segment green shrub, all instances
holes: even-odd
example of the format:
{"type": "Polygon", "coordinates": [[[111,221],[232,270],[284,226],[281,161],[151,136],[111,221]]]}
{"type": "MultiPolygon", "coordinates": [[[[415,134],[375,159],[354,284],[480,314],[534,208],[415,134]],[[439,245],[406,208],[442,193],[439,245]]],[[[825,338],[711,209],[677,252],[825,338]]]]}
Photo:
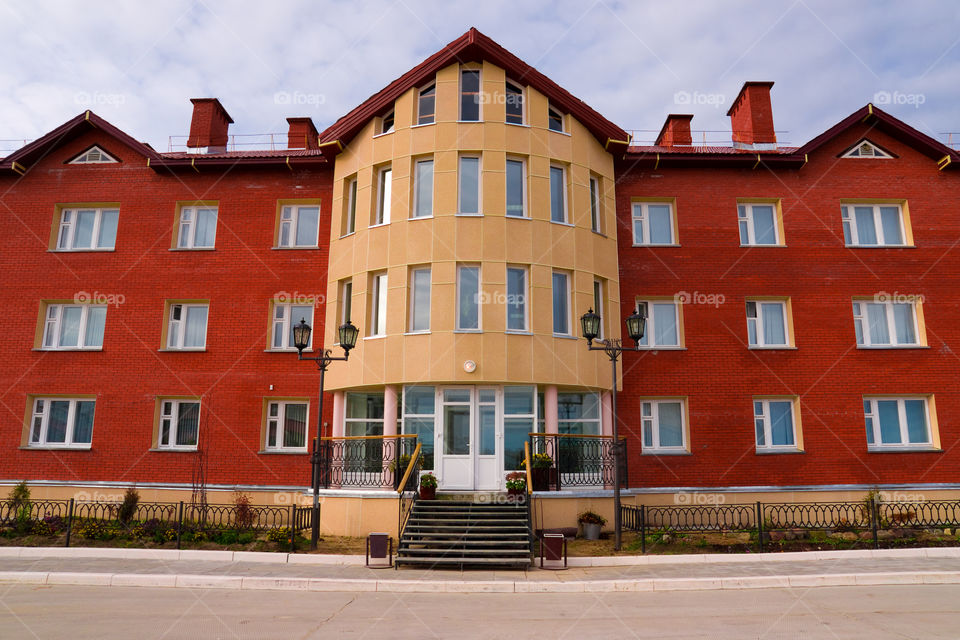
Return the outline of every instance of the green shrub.
{"type": "Polygon", "coordinates": [[[291,532],[289,527],[275,527],[268,532],[267,539],[272,542],[281,543],[289,542],[291,532]]]}
{"type": "Polygon", "coordinates": [[[242,532],[237,537],[237,542],[244,545],[252,543],[256,540],[256,534],[252,532],[242,532]]]}
{"type": "Polygon", "coordinates": [[[129,487],[125,492],[123,501],[119,507],[118,516],[119,521],[127,525],[135,516],[140,497],[138,491],[133,487],[129,487]]]}
{"type": "Polygon", "coordinates": [[[219,544],[226,545],[235,544],[238,539],[238,532],[231,530],[227,530],[221,532],[217,534],[214,541],[219,544]]]}
{"type": "Polygon", "coordinates": [[[8,505],[13,515],[15,531],[21,535],[27,534],[32,529],[31,515],[32,505],[30,497],[30,491],[27,485],[26,481],[20,481],[11,491],[8,498],[8,505]]]}

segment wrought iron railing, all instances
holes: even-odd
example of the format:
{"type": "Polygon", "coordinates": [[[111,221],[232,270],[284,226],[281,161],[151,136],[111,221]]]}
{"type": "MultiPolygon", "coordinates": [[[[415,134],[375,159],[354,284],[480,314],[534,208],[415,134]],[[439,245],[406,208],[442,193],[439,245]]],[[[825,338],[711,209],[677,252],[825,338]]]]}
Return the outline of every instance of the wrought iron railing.
{"type": "Polygon", "coordinates": [[[320,486],[324,488],[368,488],[397,489],[402,475],[418,443],[416,434],[385,436],[361,436],[322,438],[319,444],[320,460],[318,472],[320,476],[320,486]]]}
{"type": "MultiPolygon", "coordinates": [[[[528,433],[533,462],[533,488],[538,491],[568,488],[610,488],[614,485],[615,467],[614,443],[612,436],[538,433],[528,433]],[[546,455],[550,458],[551,468],[539,467],[537,457],[546,455]]],[[[620,438],[620,479],[622,488],[627,486],[627,468],[626,439],[620,438]]]]}

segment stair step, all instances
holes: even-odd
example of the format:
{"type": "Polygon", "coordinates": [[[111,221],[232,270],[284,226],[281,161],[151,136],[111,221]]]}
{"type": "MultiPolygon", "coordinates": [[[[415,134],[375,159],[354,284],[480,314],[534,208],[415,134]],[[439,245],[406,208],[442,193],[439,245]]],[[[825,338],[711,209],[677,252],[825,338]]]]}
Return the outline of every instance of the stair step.
{"type": "Polygon", "coordinates": [[[529,567],[532,562],[529,557],[519,558],[490,558],[482,557],[460,558],[450,558],[438,556],[426,557],[398,557],[394,560],[397,565],[428,566],[468,566],[477,565],[522,568],[529,567]]]}
{"type": "Polygon", "coordinates": [[[402,548],[407,544],[423,545],[428,544],[435,547],[451,547],[455,546],[474,547],[501,547],[524,546],[529,545],[529,539],[525,537],[513,540],[507,539],[501,539],[491,540],[486,538],[476,539],[448,539],[444,540],[434,539],[427,541],[412,539],[405,537],[400,540],[398,547],[402,548]]]}
{"type": "MultiPolygon", "coordinates": [[[[520,549],[453,549],[440,552],[443,557],[475,556],[490,557],[529,557],[529,551],[520,549]]],[[[412,556],[421,557],[425,555],[434,556],[438,555],[438,550],[429,548],[422,549],[405,549],[397,555],[401,557],[410,557],[412,556]]]]}

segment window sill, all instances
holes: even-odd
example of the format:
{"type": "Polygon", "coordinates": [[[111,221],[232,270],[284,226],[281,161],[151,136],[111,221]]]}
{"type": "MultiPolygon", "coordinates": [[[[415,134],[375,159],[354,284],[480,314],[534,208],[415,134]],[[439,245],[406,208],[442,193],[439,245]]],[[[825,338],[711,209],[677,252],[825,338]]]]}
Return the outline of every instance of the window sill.
{"type": "Polygon", "coordinates": [[[850,249],[915,249],[917,245],[853,245],[845,244],[844,247],[850,249]]]}
{"type": "Polygon", "coordinates": [[[775,448],[761,449],[757,448],[755,452],[757,456],[758,455],[766,455],[789,454],[804,454],[806,451],[794,448],[787,448],[779,449],[775,448]]]}
{"type": "Polygon", "coordinates": [[[422,220],[426,220],[433,219],[435,215],[431,214],[430,215],[414,216],[409,217],[408,219],[409,221],[422,220]]]}
{"type": "Polygon", "coordinates": [[[385,222],[381,223],[368,225],[368,229],[372,229],[377,228],[389,226],[390,222],[385,222]]]}
{"type": "Polygon", "coordinates": [[[92,445],[90,444],[75,445],[53,444],[32,444],[34,445],[20,446],[19,450],[51,451],[49,450],[61,451],[67,450],[80,451],[88,451],[92,449],[92,445]]]}
{"type": "Polygon", "coordinates": [[[410,126],[411,129],[415,129],[417,128],[431,126],[436,124],[436,121],[432,121],[434,122],[422,123],[414,124],[410,126]]]}
{"type": "Polygon", "coordinates": [[[505,120],[504,124],[507,125],[511,126],[527,128],[531,128],[531,125],[530,125],[526,123],[516,123],[506,122],[505,120]]]}
{"type": "Polygon", "coordinates": [[[770,346],[760,345],[751,345],[747,348],[750,350],[757,351],[766,351],[789,350],[798,350],[797,346],[779,345],[770,346]]]}
{"type": "MultiPolygon", "coordinates": [[[[265,353],[298,353],[298,350],[295,348],[269,348],[262,351],[265,353]]],[[[303,350],[304,353],[312,353],[314,349],[308,348],[303,350]]]]}
{"type": "Polygon", "coordinates": [[[479,328],[475,329],[455,329],[454,332],[456,334],[478,334],[483,333],[483,330],[479,328]]]}
{"type": "Polygon", "coordinates": [[[607,235],[601,231],[595,229],[591,229],[592,233],[593,233],[598,236],[605,238],[607,238],[607,235]]]}
{"type": "Polygon", "coordinates": [[[551,224],[568,227],[573,228],[576,226],[572,223],[564,221],[557,221],[550,219],[551,224]]]}
{"type": "Polygon", "coordinates": [[[392,134],[394,133],[396,129],[392,129],[392,130],[385,132],[378,133],[373,135],[373,139],[375,139],[392,134]]]}
{"type": "Polygon", "coordinates": [[[301,449],[266,449],[258,451],[258,455],[303,455],[308,453],[307,448],[301,449]]]}
{"type": "Polygon", "coordinates": [[[681,245],[677,243],[668,243],[661,244],[647,243],[643,243],[639,244],[635,243],[631,245],[637,248],[641,248],[648,247],[646,248],[661,247],[680,247],[681,245]]]}
{"type": "Polygon", "coordinates": [[[454,214],[456,217],[473,218],[481,218],[485,215],[481,213],[468,213],[458,212],[454,214]]]}
{"type": "Polygon", "coordinates": [[[524,220],[528,221],[531,220],[531,217],[526,215],[515,215],[505,214],[504,218],[508,219],[519,220],[524,220]]]}
{"type": "Polygon", "coordinates": [[[553,133],[555,133],[570,137],[572,137],[571,133],[566,131],[551,129],[548,126],[547,130],[553,133]]]}
{"type": "Polygon", "coordinates": [[[741,243],[739,246],[742,248],[785,248],[788,246],[784,244],[745,244],[741,243]]]}
{"type": "Polygon", "coordinates": [[[650,347],[642,345],[637,347],[637,351],[684,351],[688,349],[683,346],[656,346],[650,347]]]}
{"type": "Polygon", "coordinates": [[[555,338],[562,339],[575,340],[579,340],[579,337],[574,335],[554,333],[551,335],[555,338]]]}
{"type": "Polygon", "coordinates": [[[104,348],[100,347],[81,348],[79,347],[59,348],[35,348],[31,351],[42,352],[102,352],[104,348]]]}
{"type": "Polygon", "coordinates": [[[173,252],[197,252],[210,251],[214,251],[217,249],[214,247],[175,247],[173,248],[169,248],[168,251],[173,252]]]}
{"type": "Polygon", "coordinates": [[[189,453],[198,451],[196,446],[192,446],[190,447],[153,447],[148,450],[150,452],[173,453],[189,453]]]}
{"type": "Polygon", "coordinates": [[[361,339],[366,340],[374,340],[383,339],[387,337],[386,334],[380,334],[376,335],[365,336],[361,339]]]}
{"type": "Polygon", "coordinates": [[[511,335],[530,336],[534,335],[532,332],[524,330],[508,330],[503,331],[507,335],[511,335]]]}
{"type": "Polygon", "coordinates": [[[194,353],[200,353],[208,351],[205,347],[202,348],[184,348],[180,349],[174,348],[162,348],[157,350],[160,352],[164,352],[179,353],[183,352],[194,353]]]}
{"type": "Polygon", "coordinates": [[[311,245],[309,246],[276,246],[272,247],[272,250],[292,251],[293,250],[315,250],[319,249],[319,245],[311,245]]]}
{"type": "Polygon", "coordinates": [[[101,253],[114,252],[117,250],[114,248],[98,248],[94,249],[48,249],[47,251],[50,253],[101,253]]]}
{"type": "Polygon", "coordinates": [[[476,120],[457,120],[456,123],[459,124],[479,124],[485,122],[483,119],[478,119],[476,120]]]}
{"type": "Polygon", "coordinates": [[[918,345],[857,345],[857,349],[866,351],[877,350],[894,350],[917,349],[930,349],[929,345],[918,345]]]}
{"type": "Polygon", "coordinates": [[[342,235],[337,239],[342,239],[347,238],[356,234],[356,231],[352,231],[348,233],[342,235]]]}
{"type": "Polygon", "coordinates": [[[404,333],[403,335],[406,336],[431,335],[431,331],[429,330],[425,330],[421,331],[409,331],[404,333]]]}
{"type": "Polygon", "coordinates": [[[931,445],[893,446],[886,446],[878,447],[875,445],[868,445],[867,453],[943,453],[943,449],[934,447],[931,445]]]}
{"type": "Polygon", "coordinates": [[[651,449],[653,450],[643,449],[640,455],[655,456],[690,456],[694,455],[690,451],[684,450],[673,450],[651,449]]]}

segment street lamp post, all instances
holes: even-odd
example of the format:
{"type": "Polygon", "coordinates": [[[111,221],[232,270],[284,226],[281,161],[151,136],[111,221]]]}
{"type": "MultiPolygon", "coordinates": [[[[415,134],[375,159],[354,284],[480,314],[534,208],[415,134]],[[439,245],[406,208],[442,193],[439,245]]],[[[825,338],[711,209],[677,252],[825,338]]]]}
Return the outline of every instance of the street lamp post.
{"type": "Polygon", "coordinates": [[[600,333],[601,317],[591,308],[581,319],[582,332],[588,343],[588,351],[604,351],[610,360],[612,367],[612,424],[614,468],[614,508],[615,550],[621,550],[620,475],[622,450],[618,434],[617,403],[617,360],[624,351],[639,351],[639,343],[644,333],[646,317],[637,308],[625,321],[628,335],[634,342],[634,347],[625,347],[620,339],[609,338],[597,341],[601,346],[592,345],[600,333]]]}
{"type": "MultiPolygon", "coordinates": [[[[320,374],[320,379],[317,418],[317,431],[311,456],[312,474],[313,501],[311,547],[313,551],[317,549],[319,537],[319,493],[320,475],[319,471],[320,459],[319,445],[322,433],[324,378],[327,367],[331,361],[347,361],[350,351],[356,344],[358,329],[348,320],[338,328],[339,343],[344,352],[344,357],[333,357],[331,349],[321,349],[317,357],[303,357],[303,350],[307,348],[310,343],[311,327],[306,323],[305,319],[301,319],[300,323],[293,327],[293,336],[294,344],[298,351],[298,360],[316,361],[320,374]]],[[[291,530],[295,524],[291,523],[291,530]]]]}

